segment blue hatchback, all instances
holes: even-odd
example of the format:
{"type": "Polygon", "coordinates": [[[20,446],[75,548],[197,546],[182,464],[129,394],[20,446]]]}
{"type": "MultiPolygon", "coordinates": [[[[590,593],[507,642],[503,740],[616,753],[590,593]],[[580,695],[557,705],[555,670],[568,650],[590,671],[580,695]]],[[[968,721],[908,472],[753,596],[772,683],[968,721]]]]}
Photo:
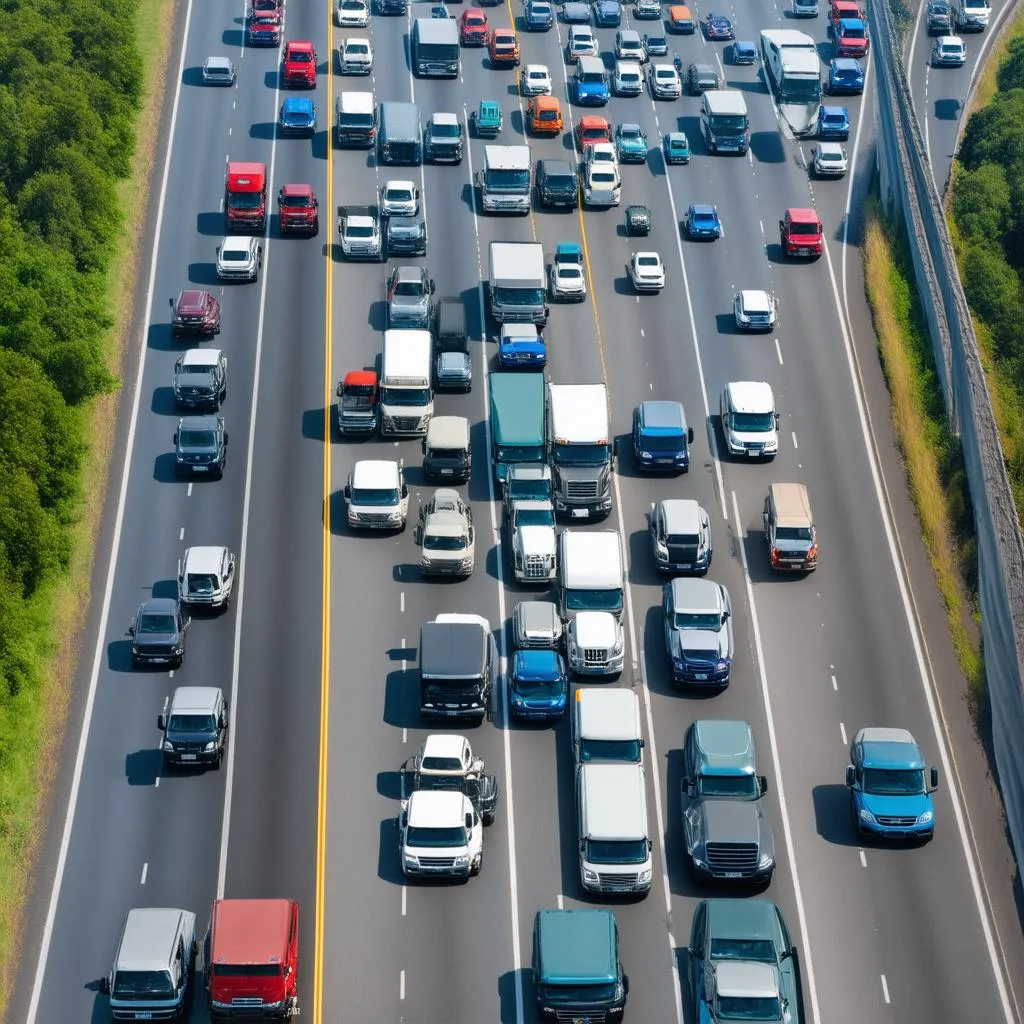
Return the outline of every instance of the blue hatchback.
{"type": "Polygon", "coordinates": [[[317,127],[317,109],[312,99],[306,96],[291,96],[286,98],[280,110],[279,121],[279,128],[282,134],[291,135],[315,135],[317,127]]]}
{"type": "Polygon", "coordinates": [[[717,239],[721,237],[722,227],[716,206],[704,204],[691,204],[686,212],[685,224],[687,236],[692,239],[717,239]]]}
{"type": "Polygon", "coordinates": [[[513,659],[510,675],[510,710],[513,717],[519,719],[549,721],[561,718],[567,708],[568,676],[563,658],[557,651],[528,649],[517,651],[513,659]]]}
{"type": "Polygon", "coordinates": [[[833,95],[844,94],[858,95],[862,93],[864,88],[864,72],[861,63],[853,58],[833,58],[829,63],[828,92],[833,95]]]}
{"type": "Polygon", "coordinates": [[[824,106],[819,109],[817,132],[817,136],[821,139],[844,141],[848,139],[850,128],[850,124],[848,108],[840,106],[824,106]]]}

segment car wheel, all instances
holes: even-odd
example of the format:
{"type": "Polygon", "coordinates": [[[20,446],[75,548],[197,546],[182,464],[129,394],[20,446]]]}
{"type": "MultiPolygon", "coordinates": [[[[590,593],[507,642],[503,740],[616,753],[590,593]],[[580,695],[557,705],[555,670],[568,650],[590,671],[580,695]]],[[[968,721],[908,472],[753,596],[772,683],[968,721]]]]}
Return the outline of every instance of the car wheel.
{"type": "Polygon", "coordinates": [[[480,875],[482,870],[482,853],[478,862],[475,867],[471,867],[470,872],[470,877],[476,877],[480,875]]]}

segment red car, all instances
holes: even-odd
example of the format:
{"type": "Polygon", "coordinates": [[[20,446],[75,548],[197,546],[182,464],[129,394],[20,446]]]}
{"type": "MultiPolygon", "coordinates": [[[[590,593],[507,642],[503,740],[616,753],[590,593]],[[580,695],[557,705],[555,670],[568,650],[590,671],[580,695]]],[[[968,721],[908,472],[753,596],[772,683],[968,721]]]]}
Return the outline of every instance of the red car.
{"type": "Polygon", "coordinates": [[[285,86],[301,85],[310,88],[316,88],[317,62],[317,55],[311,41],[289,40],[285,47],[283,59],[283,79],[285,86]]]}
{"type": "Polygon", "coordinates": [[[829,12],[830,28],[834,28],[841,19],[855,19],[866,20],[866,14],[855,0],[832,0],[829,12]]]}
{"type": "Polygon", "coordinates": [[[508,28],[495,28],[491,33],[488,45],[489,49],[490,62],[492,66],[517,66],[520,61],[520,49],[518,39],[514,31],[508,28]]]}
{"type": "Polygon", "coordinates": [[[483,10],[474,6],[465,10],[459,20],[460,43],[464,46],[486,46],[488,37],[489,27],[487,16],[483,10]]]}
{"type": "Polygon", "coordinates": [[[790,208],[785,211],[784,218],[779,222],[780,244],[784,256],[820,257],[823,252],[823,224],[814,208],[790,208]]]}
{"type": "Polygon", "coordinates": [[[598,115],[583,115],[577,123],[576,128],[577,143],[580,149],[602,142],[611,142],[611,124],[607,119],[598,115]]]}
{"type": "Polygon", "coordinates": [[[307,184],[286,184],[278,191],[279,226],[282,234],[299,234],[316,235],[319,230],[318,199],[311,185],[307,184]]]}

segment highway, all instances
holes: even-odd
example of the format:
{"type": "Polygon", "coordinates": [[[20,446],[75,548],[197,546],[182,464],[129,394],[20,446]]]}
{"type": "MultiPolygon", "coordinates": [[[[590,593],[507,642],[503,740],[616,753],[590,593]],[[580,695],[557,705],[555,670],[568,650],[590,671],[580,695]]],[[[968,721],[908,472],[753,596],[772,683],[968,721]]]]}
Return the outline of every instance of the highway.
{"type": "MultiPolygon", "coordinates": [[[[420,624],[442,611],[480,612],[501,632],[516,601],[538,596],[509,582],[487,467],[485,370],[493,356],[479,288],[490,240],[582,241],[592,297],[580,307],[551,306],[549,375],[556,382],[607,380],[616,437],[628,437],[633,406],[645,397],[682,399],[698,435],[693,467],[682,479],[640,479],[621,445],[611,526],[621,530],[629,560],[627,672],[644,705],[656,884],[646,901],[615,905],[631,987],[627,1020],[691,1020],[684,970],[692,909],[702,895],[686,874],[679,825],[679,750],[687,725],[699,716],[747,718],[755,731],[780,861],[772,888],[801,950],[807,1018],[829,1023],[1013,1020],[964,844],[891,533],[882,513],[847,319],[840,311],[850,182],[809,183],[807,144],[784,139],[756,68],[724,67],[727,84],[745,90],[753,129],[750,158],[707,157],[700,141],[696,100],[612,99],[605,116],[642,123],[655,150],[662,130],[686,130],[696,153],[690,166],[665,169],[659,155],[624,171],[623,203],[648,204],[670,286],[660,296],[635,298],[624,278],[631,242],[621,236],[622,210],[507,218],[476,215],[470,172],[482,165],[483,143],[474,139],[462,167],[378,168],[372,153],[331,150],[326,129],[338,89],[372,87],[378,100],[415,98],[424,116],[444,109],[466,116],[480,98],[499,98],[507,115],[503,143],[523,134],[514,74],[488,69],[483,51],[465,50],[460,81],[413,81],[404,58],[410,19],[373,17],[373,83],[328,74],[328,56],[341,37],[325,6],[289,5],[286,37],[313,39],[320,56],[320,132],[314,141],[274,140],[278,54],[241,49],[241,4],[234,13],[188,4],[184,26],[183,78],[170,137],[164,218],[157,228],[148,332],[95,662],[82,673],[91,695],[76,796],[46,928],[33,940],[12,1013],[31,1024],[106,1018],[96,980],[107,973],[123,915],[132,905],[185,906],[205,925],[213,896],[291,896],[302,903],[302,1012],[316,1021],[516,1022],[533,1019],[530,970],[532,918],[539,907],[580,905],[568,723],[549,729],[509,727],[504,712],[468,735],[500,779],[502,806],[486,836],[483,874],[463,887],[404,885],[397,856],[398,769],[426,734],[417,714],[416,649],[420,624]],[[385,322],[384,267],[340,262],[330,215],[339,203],[368,203],[388,176],[421,183],[437,295],[462,295],[471,319],[476,383],[470,396],[438,397],[437,412],[469,415],[474,425],[474,475],[467,488],[477,524],[477,571],[466,583],[423,584],[411,535],[355,536],[346,527],[341,488],[358,458],[404,457],[415,513],[421,487],[419,444],[325,440],[325,398],[344,371],[378,361],[385,322]],[[173,419],[167,299],[188,281],[211,283],[225,155],[268,162],[271,194],[285,181],[311,181],[322,199],[318,241],[281,240],[272,221],[261,284],[221,288],[231,393],[223,409],[232,438],[226,479],[188,487],[167,472],[173,419]],[[712,516],[716,551],[712,576],[731,590],[737,644],[731,687],[707,702],[674,693],[662,649],[659,586],[650,560],[644,515],[650,502],[676,494],[698,498],[712,516]],[[909,727],[942,773],[935,841],[919,850],[858,846],[843,780],[851,734],[868,723],[909,727]],[[241,557],[240,590],[226,616],[193,621],[188,657],[178,673],[131,673],[124,628],[142,597],[172,591],[176,560],[187,543],[228,543],[241,557]],[[231,753],[221,773],[167,778],[159,771],[155,715],[175,684],[215,682],[234,693],[231,753]],[[809,486],[823,549],[821,569],[805,580],[770,577],[760,527],[762,498],[772,480],[800,480],[809,486]],[[739,465],[719,459],[718,393],[729,379],[769,380],[782,415],[781,452],[774,465],[739,465]],[[785,207],[815,203],[826,225],[829,254],[813,265],[781,262],[775,226],[785,207]],[[730,330],[732,293],[740,287],[772,289],[783,319],[774,337],[742,337],[730,330]],[[717,203],[726,235],[710,245],[681,241],[677,224],[688,202],[717,203]],[[239,87],[221,92],[195,87],[206,54],[231,52],[240,65],[239,87]],[[324,498],[332,532],[324,550],[324,498]]],[[[545,63],[563,85],[564,25],[548,34],[521,34],[524,61],[545,63]]],[[[743,0],[726,9],[742,39],[789,20],[743,0]]],[[[724,47],[693,37],[672,40],[684,60],[724,59],[724,47]]],[[[571,155],[570,137],[529,141],[535,158],[571,155]]],[[[859,99],[852,100],[851,160],[868,145],[859,99]]],[[[487,7],[492,24],[511,24],[510,7],[487,7]]],[[[611,50],[614,31],[599,29],[603,51],[611,50]]],[[[824,41],[824,17],[810,29],[824,41]]]]}

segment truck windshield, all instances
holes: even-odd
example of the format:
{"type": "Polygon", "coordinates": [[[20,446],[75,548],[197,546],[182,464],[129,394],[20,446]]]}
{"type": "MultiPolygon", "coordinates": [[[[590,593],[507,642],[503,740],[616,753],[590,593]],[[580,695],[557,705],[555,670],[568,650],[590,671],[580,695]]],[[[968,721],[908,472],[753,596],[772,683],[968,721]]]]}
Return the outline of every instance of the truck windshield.
{"type": "Polygon", "coordinates": [[[217,580],[212,574],[204,573],[189,573],[187,579],[188,591],[192,594],[200,596],[204,595],[208,596],[213,594],[217,584],[217,580]]]}
{"type": "Polygon", "coordinates": [[[641,759],[641,744],[639,739],[629,740],[606,740],[588,739],[581,742],[581,760],[585,762],[616,761],[635,763],[639,763],[641,759]]]}
{"type": "Polygon", "coordinates": [[[742,135],[747,130],[747,116],[740,114],[720,114],[711,116],[710,125],[712,133],[719,135],[742,135]]]}
{"type": "Polygon", "coordinates": [[[648,857],[648,848],[646,839],[628,840],[601,840],[587,839],[584,855],[589,863],[615,865],[644,863],[648,857]]]}
{"type": "Polygon", "coordinates": [[[544,306],[545,292],[544,288],[519,288],[499,286],[493,288],[494,300],[499,306],[522,306],[539,308],[544,306]]]}
{"type": "Polygon", "coordinates": [[[790,540],[809,541],[813,540],[813,535],[811,529],[806,527],[783,527],[781,526],[776,529],[776,539],[781,540],[790,540]]]}
{"type": "MultiPolygon", "coordinates": [[[[760,432],[772,432],[775,427],[773,412],[753,413],[733,412],[730,417],[730,427],[736,431],[753,433],[760,432]]],[[[799,233],[794,230],[792,233],[799,233]]]]}
{"type": "Polygon", "coordinates": [[[346,113],[344,112],[339,115],[338,121],[341,128],[368,128],[373,126],[374,122],[374,115],[371,113],[346,113]]]}
{"type": "Polygon", "coordinates": [[[717,631],[722,627],[722,620],[721,613],[675,612],[672,621],[673,628],[680,629],[706,630],[717,631]]]}
{"type": "Polygon", "coordinates": [[[485,187],[492,190],[511,191],[528,191],[530,187],[530,169],[496,169],[488,168],[486,172],[485,187]]]}
{"type": "Polygon", "coordinates": [[[554,517],[553,512],[549,509],[521,509],[516,511],[514,526],[516,527],[536,525],[537,526],[554,526],[554,517]]]}
{"type": "Polygon", "coordinates": [[[429,388],[405,388],[383,387],[382,392],[382,401],[384,405],[401,406],[427,406],[431,399],[431,393],[429,388]]]}
{"type": "Polygon", "coordinates": [[[265,977],[280,977],[281,971],[281,966],[277,964],[235,964],[213,963],[212,972],[215,977],[242,977],[246,978],[265,977]]]}
{"type": "MultiPolygon", "coordinates": [[[[544,459],[545,451],[543,445],[527,446],[497,445],[495,453],[495,460],[507,463],[541,463],[544,459]]],[[[537,481],[535,485],[532,481],[527,490],[526,485],[516,484],[515,496],[545,498],[550,497],[551,489],[550,481],[537,481]]]]}
{"type": "Polygon", "coordinates": [[[703,775],[698,778],[698,788],[701,795],[706,797],[754,799],[760,796],[760,786],[756,777],[752,775],[729,776],[703,775]]]}
{"type": "Polygon", "coordinates": [[[792,103],[804,103],[819,102],[821,97],[821,82],[816,76],[805,78],[789,78],[784,80],[781,92],[781,98],[783,102],[792,103]]]}
{"type": "Polygon", "coordinates": [[[345,234],[350,238],[372,238],[374,234],[374,229],[373,225],[348,225],[346,229],[345,234]]]}
{"type": "Polygon", "coordinates": [[[169,732],[213,732],[216,727],[214,716],[209,714],[173,714],[170,719],[167,728],[169,732]]]}
{"type": "Polygon", "coordinates": [[[902,796],[920,795],[926,792],[924,771],[920,769],[888,769],[866,768],[863,771],[863,780],[862,785],[864,792],[875,795],[902,796]]]}
{"type": "Polygon", "coordinates": [[[470,701],[479,700],[481,696],[480,680],[460,680],[449,681],[433,680],[423,685],[423,698],[435,701],[469,700],[470,701]]]}
{"type": "Polygon", "coordinates": [[[417,40],[416,44],[419,55],[425,58],[444,61],[457,61],[459,57],[459,49],[457,44],[443,43],[425,43],[417,40]]]}
{"type": "Polygon", "coordinates": [[[175,995],[174,986],[168,971],[119,971],[115,973],[114,983],[111,994],[114,998],[130,1000],[158,998],[174,999],[175,995]]]}
{"type": "Polygon", "coordinates": [[[601,983],[590,985],[583,985],[541,984],[542,992],[545,1001],[554,1004],[575,1004],[606,1003],[615,999],[617,994],[617,987],[615,983],[601,983]]]}
{"type": "Polygon", "coordinates": [[[352,490],[352,504],[360,506],[392,506],[399,504],[399,491],[394,488],[360,488],[352,490]]]}
{"type": "Polygon", "coordinates": [[[467,539],[464,535],[454,536],[438,536],[427,533],[423,539],[423,549],[429,551],[461,551],[465,549],[467,545],[467,539]]]}
{"type": "Polygon", "coordinates": [[[773,964],[777,962],[775,947],[771,939],[718,939],[712,938],[710,946],[710,960],[739,960],[773,964]]]}
{"type": "Polygon", "coordinates": [[[790,224],[789,233],[794,236],[816,236],[821,233],[821,224],[810,222],[794,222],[790,224]]]}
{"type": "Polygon", "coordinates": [[[211,448],[216,446],[217,440],[216,434],[213,430],[197,429],[182,429],[179,434],[179,443],[181,448],[211,448]]]}
{"type": "Polygon", "coordinates": [[[682,450],[684,443],[682,435],[655,435],[641,434],[641,440],[642,446],[649,451],[657,452],[676,453],[682,450]]]}
{"type": "Polygon", "coordinates": [[[262,204],[262,194],[258,192],[245,192],[229,191],[229,206],[235,209],[258,209],[262,204]]]}
{"type": "Polygon", "coordinates": [[[462,847],[467,845],[467,840],[465,828],[461,826],[445,827],[410,827],[406,831],[406,845],[410,847],[462,847]]]}
{"type": "Polygon", "coordinates": [[[609,590],[566,590],[565,601],[566,609],[570,611],[604,611],[616,613],[623,609],[623,589],[611,589],[609,590]]]}
{"type": "Polygon", "coordinates": [[[598,465],[610,461],[611,455],[610,444],[558,444],[553,447],[553,460],[556,465],[570,466],[577,465],[598,465]]]}
{"type": "Polygon", "coordinates": [[[738,996],[720,996],[717,1000],[717,1019],[722,1020],[752,1021],[761,1022],[782,1020],[780,999],[774,996],[760,997],[738,996]]]}

